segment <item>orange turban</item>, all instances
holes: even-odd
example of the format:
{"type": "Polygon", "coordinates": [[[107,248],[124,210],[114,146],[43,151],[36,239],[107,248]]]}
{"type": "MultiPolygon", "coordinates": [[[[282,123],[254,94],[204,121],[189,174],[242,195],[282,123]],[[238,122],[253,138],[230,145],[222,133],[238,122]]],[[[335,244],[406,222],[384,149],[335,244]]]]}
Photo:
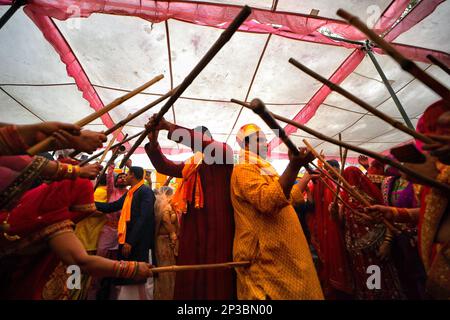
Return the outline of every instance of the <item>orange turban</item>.
{"type": "Polygon", "coordinates": [[[236,138],[237,141],[239,145],[243,148],[244,146],[244,139],[252,134],[262,131],[256,124],[254,124],[250,123],[252,124],[247,124],[241,127],[238,132],[236,138]]]}

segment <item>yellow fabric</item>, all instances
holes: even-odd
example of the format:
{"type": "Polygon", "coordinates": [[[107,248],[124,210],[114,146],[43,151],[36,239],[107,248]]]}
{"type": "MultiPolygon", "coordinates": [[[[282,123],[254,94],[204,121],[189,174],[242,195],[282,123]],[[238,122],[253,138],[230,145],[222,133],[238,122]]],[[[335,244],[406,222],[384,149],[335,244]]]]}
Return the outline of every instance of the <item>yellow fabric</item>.
{"type": "MultiPolygon", "coordinates": [[[[248,268],[237,268],[237,287],[238,299],[323,299],[323,295],[307,242],[295,211],[291,204],[291,197],[301,202],[302,194],[298,187],[294,186],[290,199],[286,198],[278,181],[278,175],[261,174],[262,170],[257,164],[242,163],[235,166],[231,178],[231,198],[234,209],[235,225],[235,235],[233,249],[233,261],[251,260],[253,264],[248,268]]],[[[273,171],[273,168],[265,167],[264,172],[273,171]]]]}
{"type": "MultiPolygon", "coordinates": [[[[99,236],[102,229],[108,218],[103,214],[99,215],[90,216],[82,220],[76,224],[75,233],[82,243],[87,251],[96,251],[99,236]]],[[[94,193],[94,200],[97,202],[107,202],[107,186],[99,186],[94,193]]]]}
{"type": "Polygon", "coordinates": [[[142,180],[134,186],[128,191],[122,207],[121,213],[118,224],[118,243],[120,244],[124,244],[126,239],[126,225],[129,220],[130,222],[131,212],[131,208],[133,196],[135,191],[136,191],[143,185],[144,185],[145,180],[142,180]]]}
{"type": "Polygon", "coordinates": [[[203,154],[199,152],[196,152],[193,157],[192,157],[185,162],[185,165],[182,171],[183,180],[181,184],[177,189],[173,197],[171,202],[172,206],[177,213],[186,213],[188,204],[194,202],[194,207],[198,209],[199,208],[203,208],[204,202],[204,198],[203,191],[201,183],[200,175],[198,173],[198,169],[203,160],[203,154]]]}
{"type": "Polygon", "coordinates": [[[278,173],[268,161],[251,152],[247,150],[241,149],[239,155],[239,164],[254,164],[260,169],[262,174],[266,174],[274,177],[274,179],[278,179],[278,173]]]}
{"type": "Polygon", "coordinates": [[[106,203],[107,201],[107,186],[98,186],[94,193],[94,200],[95,202],[99,202],[106,203]]]}

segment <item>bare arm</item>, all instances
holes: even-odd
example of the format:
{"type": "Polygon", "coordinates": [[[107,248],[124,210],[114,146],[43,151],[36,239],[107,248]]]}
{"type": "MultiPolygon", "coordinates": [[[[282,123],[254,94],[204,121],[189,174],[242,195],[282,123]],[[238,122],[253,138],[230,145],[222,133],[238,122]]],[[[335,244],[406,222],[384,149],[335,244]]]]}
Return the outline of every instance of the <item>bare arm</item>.
{"type": "MultiPolygon", "coordinates": [[[[115,277],[114,264],[117,262],[98,256],[92,255],[88,255],[81,242],[73,232],[67,232],[55,236],[49,240],[50,247],[65,265],[76,265],[80,267],[80,269],[92,276],[115,277]]],[[[139,265],[139,272],[135,279],[143,279],[151,276],[151,272],[149,267],[146,263],[140,262],[139,265]]]]}

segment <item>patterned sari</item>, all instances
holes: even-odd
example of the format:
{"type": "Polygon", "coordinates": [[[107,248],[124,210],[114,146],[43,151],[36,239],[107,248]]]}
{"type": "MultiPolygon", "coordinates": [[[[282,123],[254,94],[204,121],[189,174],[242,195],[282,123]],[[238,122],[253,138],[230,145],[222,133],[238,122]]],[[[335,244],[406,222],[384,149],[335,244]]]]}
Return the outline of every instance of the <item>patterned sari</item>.
{"type": "MultiPolygon", "coordinates": [[[[355,294],[357,299],[368,300],[383,300],[400,299],[404,298],[399,281],[397,272],[395,267],[391,260],[382,261],[377,255],[380,245],[383,243],[386,231],[386,227],[382,223],[372,224],[353,212],[344,207],[345,219],[345,240],[347,249],[349,253],[351,266],[355,282],[355,294]],[[367,281],[370,275],[368,269],[370,265],[375,265],[379,267],[381,272],[381,289],[369,289],[367,285],[367,281]]],[[[382,196],[378,188],[356,167],[349,167],[344,170],[343,177],[361,194],[372,204],[383,204],[382,196]]],[[[354,199],[345,191],[342,198],[353,208],[357,211],[362,211],[363,209],[358,201],[354,199]]]]}

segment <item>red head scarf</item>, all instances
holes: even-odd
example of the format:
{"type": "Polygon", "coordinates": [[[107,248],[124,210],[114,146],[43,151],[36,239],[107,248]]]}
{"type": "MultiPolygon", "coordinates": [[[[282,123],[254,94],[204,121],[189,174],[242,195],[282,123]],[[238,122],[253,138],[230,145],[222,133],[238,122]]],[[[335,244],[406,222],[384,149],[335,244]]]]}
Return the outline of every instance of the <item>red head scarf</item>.
{"type": "MultiPolygon", "coordinates": [[[[444,128],[438,125],[437,122],[438,118],[445,112],[449,110],[446,108],[444,100],[441,100],[434,103],[425,110],[424,114],[420,118],[417,124],[416,130],[423,134],[443,134],[450,135],[450,128],[444,128]]],[[[416,145],[418,149],[422,150],[423,141],[416,140],[416,145]]]]}

